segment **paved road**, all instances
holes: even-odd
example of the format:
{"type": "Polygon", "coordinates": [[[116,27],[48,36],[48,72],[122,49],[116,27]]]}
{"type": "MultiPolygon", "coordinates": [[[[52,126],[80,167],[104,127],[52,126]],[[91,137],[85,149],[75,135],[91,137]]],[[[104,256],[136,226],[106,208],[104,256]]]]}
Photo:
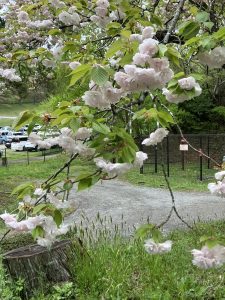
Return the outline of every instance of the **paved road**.
{"type": "MultiPolygon", "coordinates": [[[[109,218],[111,216],[114,224],[121,224],[121,215],[129,227],[136,226],[136,227],[143,223],[149,218],[151,223],[159,223],[163,221],[169,213],[171,206],[171,201],[169,191],[162,189],[156,189],[139,186],[134,186],[128,183],[115,180],[98,184],[90,190],[83,191],[76,194],[72,193],[71,197],[76,197],[79,207],[75,215],[71,216],[78,222],[81,218],[80,216],[82,212],[91,220],[95,219],[98,212],[99,212],[101,216],[109,218]]],[[[192,192],[174,192],[176,202],[176,206],[181,216],[188,222],[212,220],[225,218],[225,199],[213,196],[206,191],[206,193],[192,192]]],[[[184,226],[182,223],[174,214],[170,221],[165,226],[165,230],[169,230],[175,228],[184,226]]]]}

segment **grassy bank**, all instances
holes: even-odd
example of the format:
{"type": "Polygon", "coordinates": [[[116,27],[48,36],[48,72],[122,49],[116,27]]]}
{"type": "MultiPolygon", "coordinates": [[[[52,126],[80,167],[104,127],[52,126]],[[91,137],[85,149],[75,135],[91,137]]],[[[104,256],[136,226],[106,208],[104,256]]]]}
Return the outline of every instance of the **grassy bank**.
{"type": "Polygon", "coordinates": [[[18,116],[18,115],[21,111],[28,110],[36,110],[38,104],[28,103],[22,103],[20,104],[0,104],[0,115],[5,116],[18,116]]]}
{"type": "MultiPolygon", "coordinates": [[[[102,228],[98,229],[100,238],[96,243],[92,238],[84,248],[75,247],[76,257],[76,261],[71,263],[71,270],[73,275],[70,283],[52,287],[45,293],[45,286],[40,286],[40,289],[31,300],[57,300],[64,299],[71,300],[75,299],[86,300],[110,299],[113,300],[121,299],[144,300],[168,300],[211,299],[220,300],[224,299],[225,291],[225,279],[224,275],[225,267],[221,267],[217,269],[202,270],[192,265],[192,259],[191,250],[194,248],[200,248],[199,237],[205,234],[213,234],[219,236],[224,234],[225,226],[225,222],[218,222],[207,224],[201,224],[191,231],[174,231],[165,238],[173,240],[172,252],[161,255],[151,255],[145,252],[143,245],[144,240],[126,239],[122,238],[119,233],[110,241],[102,223],[102,228]]],[[[0,284],[0,292],[5,295],[10,294],[10,297],[0,298],[6,300],[13,299],[20,300],[17,284],[10,285],[2,274],[3,279],[0,284]]]]}
{"type": "MultiPolygon", "coordinates": [[[[8,167],[4,167],[0,165],[0,180],[1,184],[0,189],[0,213],[4,212],[5,210],[12,211],[17,205],[15,198],[10,195],[13,189],[20,184],[27,182],[31,182],[39,184],[45,180],[54,173],[68,160],[68,156],[62,153],[50,157],[46,156],[46,161],[44,162],[43,158],[40,152],[32,153],[30,158],[31,160],[29,166],[27,163],[26,158],[26,154],[22,152],[21,158],[19,158],[19,153],[11,153],[11,156],[9,158],[9,163],[8,167]],[[32,160],[33,159],[37,159],[37,156],[39,156],[40,160],[32,160]],[[15,157],[12,155],[15,154],[15,157]]],[[[84,165],[79,161],[72,164],[70,171],[71,171],[71,179],[83,170],[87,170],[88,167],[84,165]]],[[[66,179],[66,170],[60,174],[58,178],[66,179]]],[[[0,232],[4,227],[3,225],[1,221],[0,226],[0,232]]]]}
{"type": "MultiPolygon", "coordinates": [[[[27,110],[36,110],[38,106],[38,104],[28,103],[23,103],[19,104],[0,104],[0,116],[11,117],[17,117],[20,113],[21,112],[27,110]]],[[[0,126],[12,126],[14,120],[12,119],[1,119],[0,117],[0,126]]]]}
{"type": "MultiPolygon", "coordinates": [[[[186,165],[185,170],[183,171],[180,164],[170,164],[170,174],[169,179],[172,189],[176,190],[185,191],[190,191],[207,192],[207,186],[209,182],[214,182],[214,175],[217,170],[211,169],[207,169],[206,165],[203,168],[203,181],[200,181],[200,175],[199,166],[196,162],[196,164],[190,164],[186,165]]],[[[154,172],[154,165],[149,166],[144,166],[144,174],[140,174],[140,171],[137,169],[133,169],[121,177],[121,179],[129,182],[133,184],[156,188],[167,188],[166,182],[165,182],[161,166],[159,164],[157,173],[154,172]]]]}

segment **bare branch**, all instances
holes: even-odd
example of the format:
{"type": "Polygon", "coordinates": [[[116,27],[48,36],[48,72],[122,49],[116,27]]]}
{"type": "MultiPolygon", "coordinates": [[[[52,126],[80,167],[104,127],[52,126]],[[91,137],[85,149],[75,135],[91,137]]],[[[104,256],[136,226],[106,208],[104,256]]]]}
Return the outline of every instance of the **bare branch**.
{"type": "Polygon", "coordinates": [[[175,28],[177,22],[179,18],[183,8],[185,1],[186,0],[180,0],[180,2],[179,3],[173,19],[167,32],[164,38],[163,43],[166,44],[168,43],[170,35],[171,35],[175,28]]]}

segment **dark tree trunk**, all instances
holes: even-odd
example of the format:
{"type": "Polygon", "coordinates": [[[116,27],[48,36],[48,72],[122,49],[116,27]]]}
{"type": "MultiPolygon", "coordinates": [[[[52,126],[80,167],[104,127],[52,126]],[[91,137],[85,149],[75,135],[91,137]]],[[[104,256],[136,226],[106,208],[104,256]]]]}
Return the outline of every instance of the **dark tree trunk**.
{"type": "Polygon", "coordinates": [[[19,248],[13,250],[8,252],[3,255],[3,264],[13,280],[17,280],[20,278],[24,279],[24,295],[27,297],[32,294],[32,291],[41,287],[39,286],[46,287],[52,283],[64,282],[71,279],[71,275],[69,267],[70,261],[73,256],[72,245],[70,240],[66,240],[64,241],[56,242],[50,250],[44,247],[37,245],[32,245],[19,248]]]}

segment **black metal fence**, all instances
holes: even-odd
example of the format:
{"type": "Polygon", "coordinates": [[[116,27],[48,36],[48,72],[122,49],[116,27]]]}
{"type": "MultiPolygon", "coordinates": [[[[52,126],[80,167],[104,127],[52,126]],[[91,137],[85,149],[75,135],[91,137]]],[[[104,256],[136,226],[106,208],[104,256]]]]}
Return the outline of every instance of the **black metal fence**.
{"type": "Polygon", "coordinates": [[[169,134],[163,141],[162,146],[142,146],[143,151],[148,154],[148,159],[149,160],[145,161],[143,168],[139,171],[142,173],[146,173],[150,171],[156,173],[158,172],[159,166],[162,162],[166,167],[167,175],[170,176],[171,174],[171,169],[174,165],[179,166],[181,170],[185,171],[186,167],[193,165],[199,170],[199,179],[203,181],[204,169],[211,169],[216,167],[216,163],[221,164],[225,155],[225,134],[184,134],[185,139],[195,148],[199,151],[195,151],[186,145],[179,134],[169,134]],[[209,158],[207,158],[201,154],[202,152],[216,161],[217,162],[212,162],[209,158]]]}

